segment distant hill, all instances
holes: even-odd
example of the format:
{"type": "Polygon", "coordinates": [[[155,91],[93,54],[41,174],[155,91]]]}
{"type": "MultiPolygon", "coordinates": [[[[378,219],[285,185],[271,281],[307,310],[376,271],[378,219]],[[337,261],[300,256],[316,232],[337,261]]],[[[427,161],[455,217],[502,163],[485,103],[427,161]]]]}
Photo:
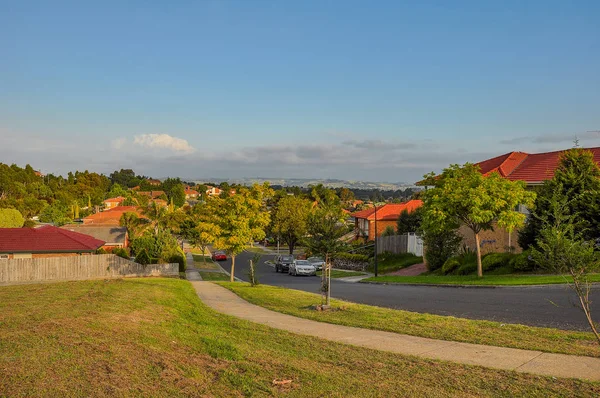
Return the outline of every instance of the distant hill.
{"type": "Polygon", "coordinates": [[[377,189],[387,191],[391,191],[402,190],[415,187],[415,185],[402,182],[393,183],[385,182],[352,181],[336,179],[313,179],[291,178],[210,178],[206,179],[192,180],[197,183],[214,183],[227,182],[231,184],[247,185],[251,185],[255,183],[261,184],[268,181],[271,185],[307,187],[310,185],[315,185],[322,184],[327,187],[334,188],[344,187],[352,189],[374,190],[377,189]]]}

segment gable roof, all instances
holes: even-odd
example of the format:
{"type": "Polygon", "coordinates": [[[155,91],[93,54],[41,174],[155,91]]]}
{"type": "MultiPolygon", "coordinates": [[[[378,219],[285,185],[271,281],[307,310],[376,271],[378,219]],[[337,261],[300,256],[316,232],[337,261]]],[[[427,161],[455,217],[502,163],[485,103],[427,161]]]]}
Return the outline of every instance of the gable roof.
{"type": "Polygon", "coordinates": [[[62,229],[87,235],[108,243],[116,243],[125,244],[127,231],[126,227],[107,225],[96,225],[93,224],[89,225],[66,225],[62,227],[62,229]]]}
{"type": "Polygon", "coordinates": [[[105,203],[112,202],[119,203],[123,202],[126,198],[121,196],[120,196],[113,198],[109,198],[103,201],[105,203]]]}
{"type": "MultiPolygon", "coordinates": [[[[484,175],[497,171],[501,176],[513,181],[518,180],[524,181],[529,184],[538,184],[553,177],[555,172],[559,165],[560,157],[566,150],[532,154],[521,152],[512,152],[490,159],[477,163],[484,175]]],[[[600,146],[593,148],[582,148],[592,153],[595,162],[600,165],[600,146]]]]}
{"type": "Polygon", "coordinates": [[[119,225],[120,217],[126,212],[133,212],[142,217],[142,214],[138,207],[134,206],[119,206],[114,208],[93,214],[87,217],[83,218],[84,224],[100,224],[119,225]]]}
{"type": "Polygon", "coordinates": [[[375,210],[377,210],[377,221],[397,220],[400,214],[405,210],[411,212],[422,206],[423,202],[420,200],[409,200],[408,202],[397,204],[386,204],[376,208],[378,209],[372,208],[366,209],[352,214],[352,217],[362,219],[366,219],[371,221],[375,220],[375,210]]]}
{"type": "Polygon", "coordinates": [[[38,253],[61,252],[93,252],[105,244],[105,241],[94,238],[94,237],[48,225],[36,228],[0,228],[0,253],[38,253]]]}

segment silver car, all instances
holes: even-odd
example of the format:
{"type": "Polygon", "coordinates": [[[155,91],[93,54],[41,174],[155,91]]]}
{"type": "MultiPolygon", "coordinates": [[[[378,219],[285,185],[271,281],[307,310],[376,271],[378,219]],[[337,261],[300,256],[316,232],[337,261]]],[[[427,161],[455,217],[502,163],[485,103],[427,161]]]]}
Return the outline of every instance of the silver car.
{"type": "Polygon", "coordinates": [[[325,264],[325,261],[320,257],[309,257],[307,260],[314,266],[317,271],[322,270],[325,264]]]}
{"type": "Polygon", "coordinates": [[[295,260],[289,267],[289,274],[294,276],[303,275],[316,276],[316,268],[307,260],[295,260]]]}

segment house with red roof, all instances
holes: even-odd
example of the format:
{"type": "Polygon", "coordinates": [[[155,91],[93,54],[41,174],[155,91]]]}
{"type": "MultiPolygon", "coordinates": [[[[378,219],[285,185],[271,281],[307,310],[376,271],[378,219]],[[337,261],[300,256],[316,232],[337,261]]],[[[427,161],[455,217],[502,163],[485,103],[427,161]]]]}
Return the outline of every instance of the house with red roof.
{"type": "Polygon", "coordinates": [[[120,197],[110,198],[103,201],[105,209],[111,209],[120,206],[126,199],[125,197],[119,196],[120,197]]]}
{"type": "Polygon", "coordinates": [[[198,197],[199,196],[199,192],[193,189],[189,186],[186,186],[185,189],[185,195],[186,199],[194,199],[198,197]]]}
{"type": "Polygon", "coordinates": [[[144,217],[142,212],[139,207],[135,206],[119,206],[114,208],[93,214],[87,217],[83,218],[83,224],[85,225],[89,224],[104,225],[119,225],[121,217],[124,213],[128,212],[132,212],[136,213],[140,217],[144,217]]]}
{"type": "Polygon", "coordinates": [[[48,225],[35,228],[0,228],[0,259],[38,258],[43,257],[75,256],[76,255],[93,254],[99,248],[103,246],[106,242],[88,235],[48,225]]]}
{"type": "MultiPolygon", "coordinates": [[[[529,187],[540,185],[545,181],[553,178],[555,172],[558,167],[561,155],[566,151],[564,150],[559,151],[531,154],[523,152],[511,152],[486,160],[476,163],[480,168],[481,171],[485,176],[495,171],[503,177],[513,181],[524,181],[529,187]]],[[[600,165],[600,146],[593,148],[584,148],[584,150],[591,152],[596,163],[600,165]]]]}
{"type": "Polygon", "coordinates": [[[373,240],[375,236],[381,236],[387,227],[390,226],[397,229],[397,221],[401,213],[406,210],[410,213],[414,211],[423,205],[422,200],[410,200],[404,203],[396,204],[390,203],[356,212],[351,215],[355,218],[355,229],[357,238],[364,237],[368,240],[373,240]],[[375,229],[375,219],[377,222],[377,229],[375,229]]]}
{"type": "MultiPolygon", "coordinates": [[[[531,154],[517,151],[508,153],[476,163],[482,173],[486,175],[496,172],[501,176],[512,181],[524,181],[529,189],[541,185],[547,180],[552,179],[558,167],[561,156],[566,150],[531,154]]],[[[514,230],[509,240],[509,232],[502,228],[495,225],[493,230],[480,232],[481,248],[483,254],[491,252],[504,252],[510,243],[518,253],[521,249],[517,244],[518,231],[514,230]]],[[[464,226],[459,229],[459,233],[463,236],[463,244],[475,250],[476,244],[472,232],[464,226]]],[[[600,165],[600,147],[583,149],[592,153],[595,162],[600,165]]],[[[519,206],[519,211],[528,214],[528,210],[524,206],[519,206]]]]}

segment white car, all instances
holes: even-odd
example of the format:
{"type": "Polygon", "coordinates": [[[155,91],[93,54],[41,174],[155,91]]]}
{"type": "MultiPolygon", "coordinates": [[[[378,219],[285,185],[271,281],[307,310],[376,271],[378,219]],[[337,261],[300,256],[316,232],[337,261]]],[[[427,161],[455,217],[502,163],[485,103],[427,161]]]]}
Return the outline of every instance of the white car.
{"type": "Polygon", "coordinates": [[[325,261],[320,257],[309,257],[307,260],[314,266],[317,271],[322,270],[322,269],[325,265],[325,261]]]}
{"type": "Polygon", "coordinates": [[[290,264],[288,273],[295,276],[302,275],[316,276],[316,268],[307,260],[296,260],[291,264],[290,264]]]}

